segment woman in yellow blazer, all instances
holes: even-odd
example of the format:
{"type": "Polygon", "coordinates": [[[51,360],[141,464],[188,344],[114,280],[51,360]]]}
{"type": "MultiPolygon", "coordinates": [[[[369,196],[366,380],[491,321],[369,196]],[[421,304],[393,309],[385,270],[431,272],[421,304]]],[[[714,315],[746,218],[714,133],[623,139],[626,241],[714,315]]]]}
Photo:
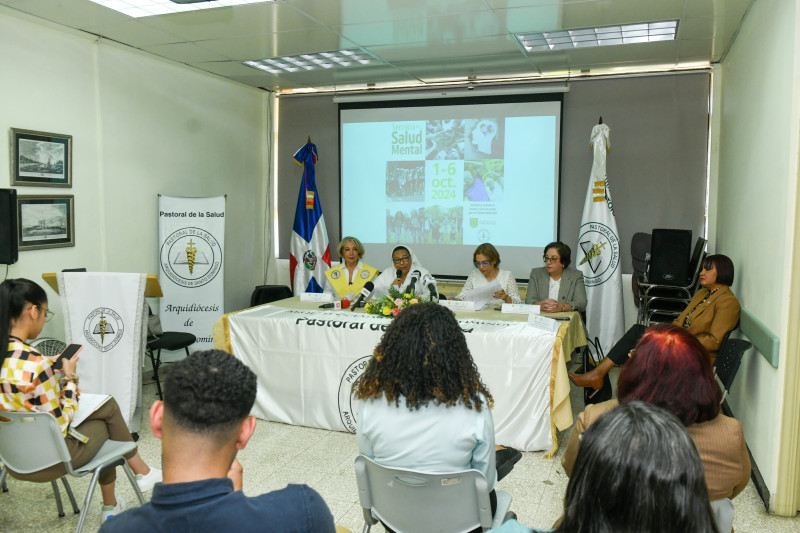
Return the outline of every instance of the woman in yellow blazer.
{"type": "Polygon", "coordinates": [[[336,266],[325,271],[326,278],[324,292],[334,292],[339,299],[345,298],[349,300],[355,299],[356,294],[360,292],[366,283],[375,277],[378,270],[360,261],[366,251],[363,245],[356,237],[346,236],[339,243],[337,251],[342,261],[336,266]]]}
{"type": "MultiPolygon", "coordinates": [[[[701,287],[678,318],[674,319],[673,324],[684,329],[696,337],[708,352],[713,365],[725,334],[735,328],[739,320],[740,304],[730,289],[734,276],[733,262],[725,255],[717,254],[708,256],[704,261],[699,277],[701,287]]],[[[603,378],[614,365],[622,365],[627,359],[629,354],[646,330],[645,326],[636,324],[618,341],[596,368],[582,375],[569,374],[570,379],[578,386],[591,387],[598,391],[603,387],[603,378]]]]}

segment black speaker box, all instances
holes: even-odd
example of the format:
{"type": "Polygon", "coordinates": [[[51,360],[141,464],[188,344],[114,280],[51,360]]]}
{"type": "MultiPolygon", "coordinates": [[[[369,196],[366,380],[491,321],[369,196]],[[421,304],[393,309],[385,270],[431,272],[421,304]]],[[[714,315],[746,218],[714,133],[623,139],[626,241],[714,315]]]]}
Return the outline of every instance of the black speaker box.
{"type": "Polygon", "coordinates": [[[648,279],[650,283],[669,285],[684,285],[689,282],[690,270],[690,257],[692,249],[692,230],[654,229],[652,233],[651,250],[651,256],[648,279]]]}
{"type": "Polygon", "coordinates": [[[0,264],[13,264],[17,262],[18,258],[17,229],[16,209],[17,207],[17,193],[15,189],[0,189],[0,264]]]}

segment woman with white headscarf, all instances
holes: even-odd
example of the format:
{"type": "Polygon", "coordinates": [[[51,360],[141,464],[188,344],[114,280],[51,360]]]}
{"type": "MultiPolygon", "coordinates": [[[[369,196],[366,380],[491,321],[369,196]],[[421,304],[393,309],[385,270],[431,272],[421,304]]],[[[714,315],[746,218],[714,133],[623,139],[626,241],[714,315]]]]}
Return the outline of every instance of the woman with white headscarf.
{"type": "Polygon", "coordinates": [[[436,285],[436,281],[429,271],[423,267],[416,256],[410,248],[403,244],[394,248],[392,252],[392,266],[385,269],[374,281],[374,288],[373,297],[379,297],[388,293],[390,287],[403,291],[408,290],[413,278],[417,279],[413,286],[416,296],[426,298],[430,296],[429,285],[436,285]]]}

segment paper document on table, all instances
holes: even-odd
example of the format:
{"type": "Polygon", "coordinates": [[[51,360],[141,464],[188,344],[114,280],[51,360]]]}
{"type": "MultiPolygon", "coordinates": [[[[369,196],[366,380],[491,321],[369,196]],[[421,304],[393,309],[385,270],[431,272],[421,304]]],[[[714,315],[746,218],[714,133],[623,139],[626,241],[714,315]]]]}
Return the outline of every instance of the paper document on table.
{"type": "Polygon", "coordinates": [[[74,428],[79,425],[111,398],[109,395],[88,393],[82,392],[80,395],[78,406],[78,410],[70,425],[74,428]]]}
{"type": "Polygon", "coordinates": [[[476,302],[476,311],[486,307],[494,298],[494,293],[503,290],[498,280],[494,279],[486,285],[468,290],[462,293],[462,300],[476,302]]]}

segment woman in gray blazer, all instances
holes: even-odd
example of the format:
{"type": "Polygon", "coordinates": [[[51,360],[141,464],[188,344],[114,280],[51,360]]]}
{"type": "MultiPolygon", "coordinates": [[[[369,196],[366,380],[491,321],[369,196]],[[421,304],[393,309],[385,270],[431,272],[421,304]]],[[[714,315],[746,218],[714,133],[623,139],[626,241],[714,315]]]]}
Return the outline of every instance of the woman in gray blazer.
{"type": "Polygon", "coordinates": [[[587,301],[585,286],[582,272],[575,270],[566,270],[571,262],[571,250],[566,244],[556,241],[547,245],[544,254],[544,260],[545,266],[532,269],[527,289],[526,304],[537,304],[541,306],[541,311],[548,313],[571,311],[584,312],[586,307],[587,301]]]}

